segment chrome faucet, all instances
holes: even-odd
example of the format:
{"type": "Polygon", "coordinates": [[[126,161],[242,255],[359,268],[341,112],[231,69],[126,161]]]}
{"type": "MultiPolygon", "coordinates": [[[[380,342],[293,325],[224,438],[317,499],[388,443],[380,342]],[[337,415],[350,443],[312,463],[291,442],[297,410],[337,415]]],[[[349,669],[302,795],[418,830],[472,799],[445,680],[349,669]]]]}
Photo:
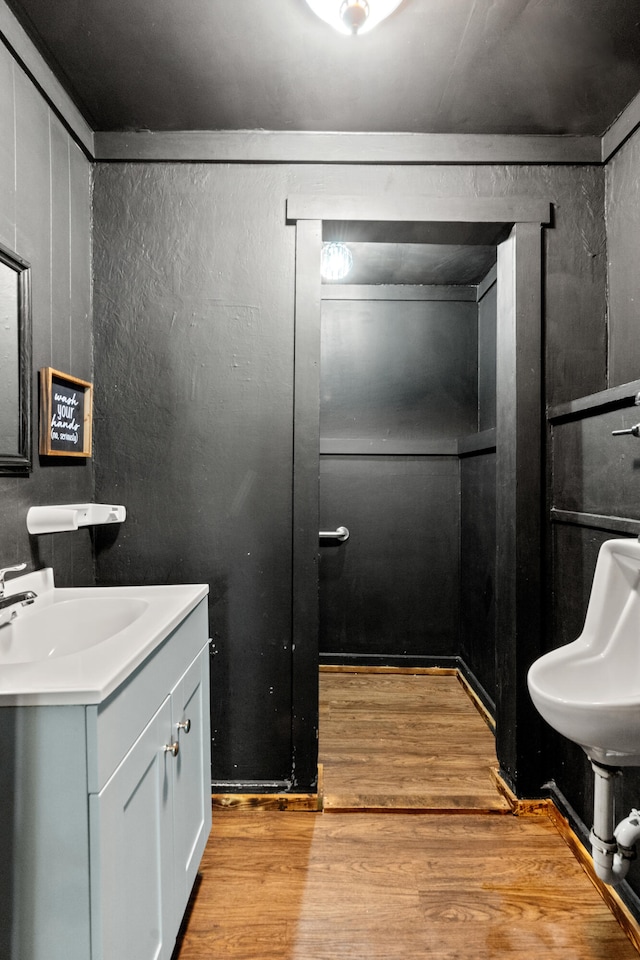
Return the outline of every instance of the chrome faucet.
{"type": "Polygon", "coordinates": [[[9,623],[17,617],[19,606],[27,606],[33,603],[37,597],[37,594],[31,590],[23,591],[7,596],[5,594],[5,578],[7,573],[20,571],[26,568],[26,562],[16,565],[4,568],[0,568],[0,626],[9,623]]]}
{"type": "Polygon", "coordinates": [[[26,562],[4,568],[0,568],[0,598],[3,598],[5,594],[5,578],[7,573],[20,571],[26,569],[26,562]]]}

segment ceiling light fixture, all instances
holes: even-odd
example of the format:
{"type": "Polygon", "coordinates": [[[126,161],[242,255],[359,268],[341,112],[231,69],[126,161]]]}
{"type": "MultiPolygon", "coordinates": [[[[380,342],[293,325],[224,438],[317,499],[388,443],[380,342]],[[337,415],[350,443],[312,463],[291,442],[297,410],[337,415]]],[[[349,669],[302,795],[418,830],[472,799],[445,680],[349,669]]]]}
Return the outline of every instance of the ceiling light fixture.
{"type": "Polygon", "coordinates": [[[305,0],[315,14],[343,34],[352,35],[358,35],[366,33],[391,14],[400,4],[403,0],[305,0]]]}
{"type": "Polygon", "coordinates": [[[349,272],[353,263],[352,253],[347,245],[341,242],[328,242],[323,244],[321,255],[321,275],[323,279],[333,281],[342,280],[349,272]]]}

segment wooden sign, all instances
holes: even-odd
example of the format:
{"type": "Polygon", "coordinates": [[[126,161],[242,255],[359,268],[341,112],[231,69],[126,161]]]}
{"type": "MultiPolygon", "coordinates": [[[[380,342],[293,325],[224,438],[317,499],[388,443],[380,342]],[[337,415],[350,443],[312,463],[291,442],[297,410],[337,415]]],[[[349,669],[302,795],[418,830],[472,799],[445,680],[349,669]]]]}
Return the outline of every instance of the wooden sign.
{"type": "Polygon", "coordinates": [[[40,436],[39,451],[41,455],[91,457],[92,445],[92,384],[49,367],[40,370],[40,436]]]}

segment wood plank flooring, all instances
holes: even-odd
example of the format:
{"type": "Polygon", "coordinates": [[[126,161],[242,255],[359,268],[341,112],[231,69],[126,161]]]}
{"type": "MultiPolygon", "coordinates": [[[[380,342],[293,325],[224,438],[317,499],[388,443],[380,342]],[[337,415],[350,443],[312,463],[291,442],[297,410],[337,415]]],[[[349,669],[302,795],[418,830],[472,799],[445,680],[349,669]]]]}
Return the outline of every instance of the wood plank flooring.
{"type": "Polygon", "coordinates": [[[494,736],[455,675],[418,675],[320,671],[320,762],[323,766],[324,810],[382,810],[386,809],[508,812],[510,808],[504,798],[497,793],[490,771],[496,764],[494,736]]]}
{"type": "MultiPolygon", "coordinates": [[[[339,695],[334,684],[325,684],[322,678],[322,749],[334,804],[344,803],[353,812],[340,812],[335,804],[323,813],[214,808],[213,828],[201,868],[201,879],[172,960],[467,960],[638,960],[636,951],[548,817],[501,815],[487,803],[486,764],[496,760],[483,735],[489,730],[473,707],[483,771],[470,774],[457,762],[438,791],[416,783],[425,729],[413,708],[416,685],[407,687],[411,694],[397,695],[400,685],[350,683],[355,699],[339,695]],[[384,690],[393,697],[397,727],[365,749],[347,729],[349,711],[360,714],[359,700],[378,716],[384,714],[384,690]],[[385,787],[374,781],[374,756],[387,771],[385,787]],[[357,770],[368,771],[366,790],[357,788],[357,770]],[[466,799],[456,807],[455,774],[460,774],[459,794],[466,799]],[[386,761],[380,739],[386,738],[391,757],[386,761]],[[389,805],[392,796],[401,801],[401,812],[389,805]],[[472,802],[482,804],[475,812],[464,812],[472,802]],[[445,806],[421,807],[425,799],[445,806]],[[394,787],[394,774],[404,783],[401,789],[394,787]],[[347,787],[340,788],[340,769],[347,787]]],[[[442,755],[465,756],[471,771],[476,763],[466,719],[469,700],[454,678],[446,678],[444,704],[454,713],[459,743],[432,711],[430,727],[446,747],[442,755]]],[[[426,764],[429,777],[438,766],[426,764]]]]}
{"type": "Polygon", "coordinates": [[[232,958],[236,960],[479,960],[638,960],[632,946],[547,817],[437,815],[216,811],[211,839],[202,866],[202,881],[177,957],[181,960],[232,958]]]}

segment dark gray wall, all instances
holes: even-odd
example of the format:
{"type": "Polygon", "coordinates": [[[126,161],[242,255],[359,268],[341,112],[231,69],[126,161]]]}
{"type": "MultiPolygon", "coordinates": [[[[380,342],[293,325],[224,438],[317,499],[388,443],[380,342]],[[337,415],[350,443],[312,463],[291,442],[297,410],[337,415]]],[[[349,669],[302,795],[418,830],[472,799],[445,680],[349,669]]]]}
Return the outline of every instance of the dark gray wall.
{"type": "Polygon", "coordinates": [[[497,316],[497,284],[494,280],[488,287],[484,289],[478,303],[478,430],[483,431],[494,428],[496,424],[496,368],[497,316]]]}
{"type": "Polygon", "coordinates": [[[320,433],[322,438],[352,438],[382,441],[409,440],[425,441],[468,433],[477,428],[477,307],[475,302],[447,300],[326,300],[322,302],[321,345],[320,433]]]}
{"type": "Polygon", "coordinates": [[[29,537],[26,528],[26,515],[29,505],[93,500],[92,462],[86,459],[38,458],[38,406],[37,369],[49,365],[83,379],[92,380],[91,279],[91,165],[4,46],[0,46],[0,241],[32,264],[33,366],[32,410],[33,414],[33,471],[29,477],[0,477],[0,566],[26,561],[31,568],[53,565],[58,585],[81,585],[93,583],[93,550],[88,528],[74,533],[29,537]]]}
{"type": "Polygon", "coordinates": [[[496,579],[495,575],[496,543],[496,460],[495,449],[460,458],[460,589],[459,596],[460,618],[460,655],[483,691],[488,706],[494,706],[496,698],[496,640],[495,599],[496,579]]]}
{"type": "Polygon", "coordinates": [[[594,167],[257,165],[149,164],[97,164],[95,176],[95,288],[97,380],[100,385],[97,428],[97,496],[125,502],[131,515],[116,543],[99,551],[97,565],[100,582],[183,579],[211,583],[211,627],[216,649],[213,667],[215,779],[285,779],[291,776],[290,722],[291,440],[293,355],[294,229],[285,220],[285,198],[293,193],[495,196],[519,195],[555,201],[555,221],[545,240],[545,295],[548,395],[555,401],[602,388],[606,368],[603,170],[594,167]],[[575,350],[577,324],[580,328],[580,353],[575,350]]]}
{"type": "MultiPolygon", "coordinates": [[[[606,168],[606,206],[609,300],[608,337],[609,365],[599,394],[590,397],[588,391],[573,404],[560,404],[549,411],[550,447],[548,459],[550,467],[552,520],[548,553],[551,567],[548,628],[544,646],[551,648],[575,639],[582,632],[597,556],[601,544],[611,537],[637,535],[640,529],[640,447],[635,437],[611,437],[612,430],[630,426],[640,419],[633,401],[640,377],[640,341],[637,334],[640,282],[634,259],[640,243],[640,207],[638,203],[638,184],[640,180],[640,137],[635,133],[606,168]]],[[[545,776],[553,780],[587,827],[591,825],[593,812],[593,774],[582,750],[543,725],[543,759],[545,776]]],[[[640,792],[640,771],[628,767],[617,787],[617,812],[622,816],[637,805],[640,792]]],[[[640,895],[640,868],[633,864],[629,876],[632,891],[640,895]]],[[[574,326],[577,346],[580,341],[580,327],[574,326]]]]}
{"type": "Polygon", "coordinates": [[[640,378],[640,339],[638,333],[640,302],[638,298],[639,282],[637,263],[638,243],[640,239],[640,136],[637,132],[625,144],[607,166],[606,189],[609,301],[609,387],[640,378]]]}
{"type": "MultiPolygon", "coordinates": [[[[479,685],[489,707],[496,703],[496,650],[495,589],[496,531],[496,462],[495,445],[487,447],[460,458],[460,655],[479,685]]],[[[478,396],[477,422],[479,431],[493,430],[496,423],[496,342],[497,320],[497,284],[493,281],[484,291],[478,302],[478,396]]]]}
{"type": "MultiPolygon", "coordinates": [[[[633,404],[633,392],[623,401],[612,403],[610,392],[604,391],[599,402],[584,409],[571,409],[569,405],[551,410],[552,512],[550,547],[551,573],[550,615],[543,649],[549,649],[575,640],[582,632],[598,551],[603,542],[614,537],[637,535],[640,531],[640,463],[631,444],[639,442],[633,438],[613,438],[610,431],[638,422],[638,410],[633,404]]],[[[545,724],[543,728],[543,771],[546,778],[553,781],[587,828],[591,825],[593,814],[593,772],[581,748],[558,735],[545,724]]],[[[640,771],[628,767],[617,787],[618,801],[616,812],[620,818],[636,806],[640,788],[640,771]]],[[[640,870],[633,865],[629,877],[633,889],[640,895],[640,870]]]]}
{"type": "Polygon", "coordinates": [[[365,301],[322,301],[321,434],[324,448],[339,437],[341,455],[323,454],[320,466],[320,513],[322,530],[348,524],[351,539],[345,544],[325,540],[320,551],[320,656],[348,662],[378,658],[391,662],[432,663],[461,656],[491,704],[495,699],[495,448],[463,456],[362,456],[369,440],[382,444],[464,437],[496,426],[496,287],[495,280],[483,285],[479,303],[438,300],[429,302],[373,301],[370,290],[365,301]],[[348,438],[355,453],[346,454],[348,438]]]}
{"type": "Polygon", "coordinates": [[[351,533],[345,544],[323,541],[320,552],[320,656],[358,660],[381,657],[415,664],[458,655],[459,519],[459,485],[457,456],[426,455],[431,443],[475,431],[477,418],[477,307],[475,301],[433,300],[373,300],[369,292],[367,300],[322,301],[321,344],[320,429],[322,447],[331,446],[331,438],[351,441],[352,454],[323,455],[320,464],[320,526],[328,530],[344,523],[351,533]],[[380,451],[391,442],[395,455],[365,456],[368,441],[375,441],[380,451]],[[405,443],[411,448],[419,457],[401,452],[405,443]]]}
{"type": "Polygon", "coordinates": [[[284,225],[284,206],[273,201],[273,173],[268,169],[146,165],[96,167],[95,228],[96,377],[102,386],[96,403],[97,487],[100,495],[128,505],[129,517],[116,543],[100,543],[97,556],[100,582],[205,582],[210,584],[214,777],[224,780],[284,781],[291,778],[291,514],[293,230],[284,225]]]}
{"type": "Polygon", "coordinates": [[[453,658],[458,655],[459,523],[459,486],[457,457],[354,456],[322,456],[320,464],[320,507],[321,529],[333,529],[341,522],[350,530],[350,539],[342,545],[324,544],[320,551],[320,653],[325,656],[331,654],[367,662],[367,658],[385,656],[385,661],[432,665],[441,657],[453,658]]]}

